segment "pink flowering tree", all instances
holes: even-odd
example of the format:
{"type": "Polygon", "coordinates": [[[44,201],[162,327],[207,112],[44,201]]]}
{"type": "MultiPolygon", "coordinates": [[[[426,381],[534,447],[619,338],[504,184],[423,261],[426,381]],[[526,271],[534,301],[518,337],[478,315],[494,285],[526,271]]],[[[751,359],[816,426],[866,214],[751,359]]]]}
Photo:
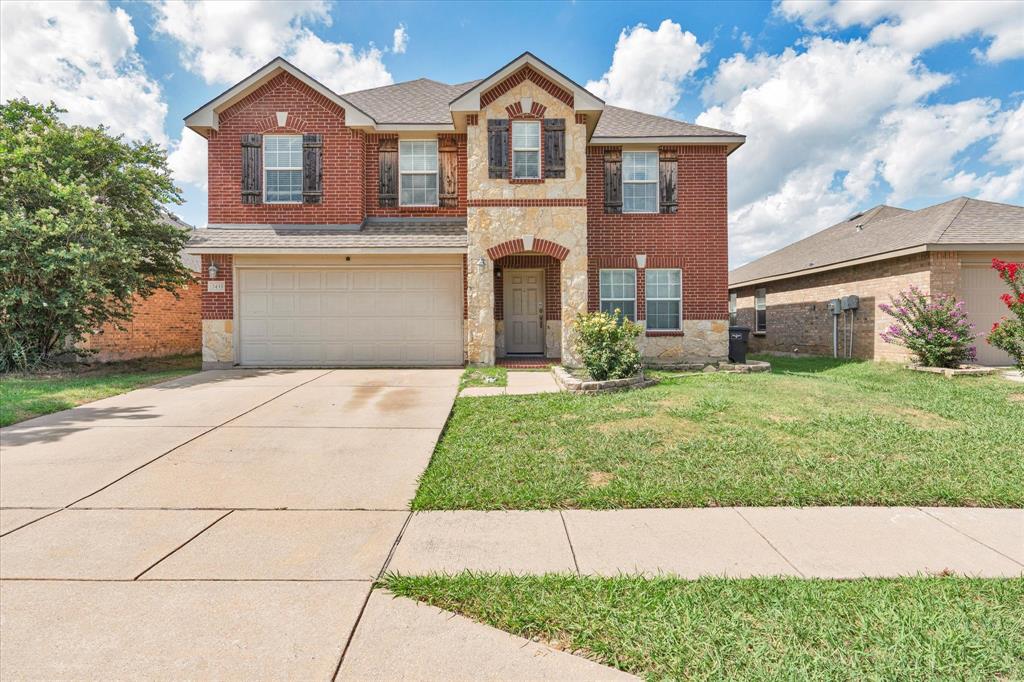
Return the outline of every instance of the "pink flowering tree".
{"type": "Polygon", "coordinates": [[[929,296],[913,285],[908,291],[901,291],[886,304],[882,304],[878,307],[894,319],[894,323],[880,334],[883,341],[907,348],[919,363],[925,366],[954,368],[975,359],[976,348],[973,344],[975,337],[972,324],[968,322],[963,302],[947,295],[929,296]]]}
{"type": "Polygon", "coordinates": [[[1024,372],[1024,263],[1005,262],[994,258],[991,265],[1010,289],[1010,293],[1004,293],[1000,298],[1016,319],[1004,317],[994,324],[987,337],[987,343],[1004,351],[1014,358],[1017,367],[1024,372]]]}

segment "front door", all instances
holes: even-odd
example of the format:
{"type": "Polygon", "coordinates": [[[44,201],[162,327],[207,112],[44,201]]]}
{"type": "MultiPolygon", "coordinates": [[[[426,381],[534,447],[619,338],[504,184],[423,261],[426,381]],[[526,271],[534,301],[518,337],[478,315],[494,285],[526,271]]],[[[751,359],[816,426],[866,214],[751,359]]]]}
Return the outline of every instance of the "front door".
{"type": "Polygon", "coordinates": [[[544,350],[544,270],[504,270],[504,299],[505,349],[506,353],[521,353],[542,354],[544,350]]]}

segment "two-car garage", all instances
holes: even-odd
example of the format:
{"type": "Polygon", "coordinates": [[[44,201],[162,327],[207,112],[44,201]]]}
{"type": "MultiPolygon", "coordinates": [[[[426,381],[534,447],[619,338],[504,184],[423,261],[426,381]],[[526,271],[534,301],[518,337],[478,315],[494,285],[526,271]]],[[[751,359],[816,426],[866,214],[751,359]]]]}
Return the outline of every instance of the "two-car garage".
{"type": "Polygon", "coordinates": [[[238,363],[253,366],[448,366],[463,364],[463,279],[461,258],[431,258],[422,263],[397,260],[386,264],[362,258],[348,259],[333,265],[324,262],[236,260],[236,335],[238,363]]]}

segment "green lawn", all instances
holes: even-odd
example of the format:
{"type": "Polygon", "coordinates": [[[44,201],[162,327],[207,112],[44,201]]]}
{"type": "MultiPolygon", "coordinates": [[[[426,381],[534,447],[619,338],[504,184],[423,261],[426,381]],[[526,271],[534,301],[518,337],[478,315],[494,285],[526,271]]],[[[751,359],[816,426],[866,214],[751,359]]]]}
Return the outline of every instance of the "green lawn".
{"type": "Polygon", "coordinates": [[[909,371],[895,365],[814,359],[772,358],[773,374],[689,374],[666,378],[654,388],[594,396],[556,394],[459,399],[413,503],[413,509],[487,509],[665,507],[745,505],[935,505],[1024,506],[1024,469],[1020,457],[1024,419],[1024,386],[994,376],[951,379],[909,371]]]}
{"type": "Polygon", "coordinates": [[[468,367],[463,373],[460,379],[459,390],[469,387],[503,387],[507,385],[507,370],[503,367],[468,367]]]}
{"type": "Polygon", "coordinates": [[[787,579],[703,579],[695,581],[672,579],[485,576],[462,574],[448,577],[387,577],[382,584],[400,595],[428,602],[524,637],[533,638],[653,680],[1011,680],[1024,679],[1024,580],[985,580],[946,577],[842,581],[787,579]]]}
{"type": "Polygon", "coordinates": [[[0,427],[31,418],[70,408],[82,404],[199,371],[201,362],[198,355],[136,360],[104,364],[67,366],[28,374],[14,374],[0,375],[0,427]]]}

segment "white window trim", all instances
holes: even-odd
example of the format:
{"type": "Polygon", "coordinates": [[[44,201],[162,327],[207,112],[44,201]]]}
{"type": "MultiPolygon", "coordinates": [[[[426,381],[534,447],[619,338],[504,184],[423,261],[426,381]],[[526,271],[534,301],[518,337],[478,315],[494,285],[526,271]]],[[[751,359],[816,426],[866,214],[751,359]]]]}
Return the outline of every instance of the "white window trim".
{"type": "Polygon", "coordinates": [[[286,166],[279,166],[269,167],[266,162],[266,142],[267,138],[299,138],[301,144],[302,135],[290,134],[281,134],[277,135],[265,135],[263,138],[262,148],[263,158],[263,202],[267,204],[295,205],[304,203],[302,199],[294,201],[272,201],[267,198],[268,180],[268,172],[272,170],[284,170],[293,171],[298,170],[300,173],[300,195],[302,186],[301,174],[303,170],[301,163],[298,167],[286,166]]]}
{"type": "Polygon", "coordinates": [[[537,180],[541,179],[542,173],[542,159],[541,155],[542,137],[543,132],[541,128],[541,122],[532,120],[513,120],[510,127],[510,131],[512,139],[511,150],[511,162],[512,166],[511,175],[512,179],[519,180],[537,180]],[[515,157],[517,152],[537,152],[537,176],[516,176],[516,170],[515,157]],[[537,140],[538,140],[537,147],[515,147],[515,139],[514,128],[516,124],[524,124],[535,125],[538,131],[537,140]]]}
{"type": "Polygon", "coordinates": [[[407,138],[399,140],[399,155],[398,159],[399,167],[399,181],[398,196],[399,206],[404,207],[435,207],[439,206],[439,196],[440,192],[439,179],[439,147],[437,138],[407,138]],[[401,142],[433,142],[435,149],[435,165],[433,173],[435,177],[436,199],[434,203],[416,204],[407,204],[402,202],[402,184],[403,176],[408,175],[430,175],[431,171],[401,171],[401,142]]]}
{"type": "Polygon", "coordinates": [[[767,290],[764,288],[757,288],[754,293],[754,334],[762,334],[767,332],[767,290]],[[765,312],[765,322],[763,328],[758,328],[758,317],[757,313],[762,310],[765,312]],[[760,304],[758,301],[759,297],[758,292],[762,292],[760,304]]]}
{"type": "MultiPolygon", "coordinates": [[[[623,205],[622,212],[625,214],[656,214],[660,212],[660,167],[656,167],[656,172],[654,180],[640,181],[627,181],[625,171],[622,172],[622,193],[623,205]],[[655,184],[655,207],[653,211],[627,211],[625,208],[625,186],[628,184],[655,184]]],[[[625,159],[625,155],[631,153],[651,153],[658,154],[658,149],[629,149],[622,152],[622,161],[624,166],[625,159]]]]}
{"type": "Polygon", "coordinates": [[[602,304],[606,301],[625,301],[632,300],[633,304],[633,318],[637,317],[636,295],[637,291],[637,273],[635,269],[627,268],[601,268],[598,273],[599,303],[598,309],[603,310],[602,304]],[[632,299],[622,298],[604,298],[601,294],[601,275],[606,272],[628,272],[632,273],[634,294],[632,299]]]}
{"type": "MultiPolygon", "coordinates": [[[[683,289],[682,270],[679,268],[646,268],[645,291],[645,302],[656,301],[677,301],[679,304],[679,322],[677,327],[671,328],[648,329],[648,331],[657,332],[661,332],[682,331],[683,299],[683,289]],[[652,271],[674,271],[679,273],[679,295],[678,299],[673,297],[651,297],[649,294],[649,276],[652,271]]],[[[649,310],[647,310],[645,317],[649,317],[649,310]]]]}

